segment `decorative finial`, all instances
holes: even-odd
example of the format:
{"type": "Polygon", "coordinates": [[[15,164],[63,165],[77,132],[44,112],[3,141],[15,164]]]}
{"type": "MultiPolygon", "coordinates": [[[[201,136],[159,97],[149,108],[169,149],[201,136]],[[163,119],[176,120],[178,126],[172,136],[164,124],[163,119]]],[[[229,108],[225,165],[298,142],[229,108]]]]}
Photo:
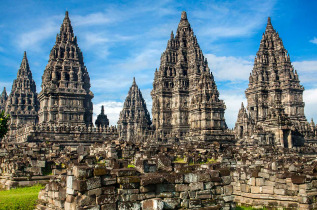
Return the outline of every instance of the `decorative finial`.
{"type": "Polygon", "coordinates": [[[172,30],[171,33],[171,39],[174,39],[174,35],[172,30]]]}
{"type": "Polygon", "coordinates": [[[104,106],[102,104],[101,110],[101,114],[104,114],[104,106]]]}
{"type": "Polygon", "coordinates": [[[183,20],[187,20],[187,15],[185,11],[183,11],[181,15],[181,19],[183,20]]]}
{"type": "Polygon", "coordinates": [[[268,17],[267,24],[270,25],[271,25],[271,19],[272,18],[268,17]]]}
{"type": "Polygon", "coordinates": [[[23,59],[24,58],[26,58],[26,51],[24,51],[23,59]]]}
{"type": "Polygon", "coordinates": [[[68,17],[66,18],[70,17],[68,15],[68,11],[65,12],[65,17],[68,17]]]}
{"type": "Polygon", "coordinates": [[[241,105],[241,109],[244,109],[244,103],[242,101],[241,105]]]}
{"type": "Polygon", "coordinates": [[[133,85],[136,85],[135,77],[133,77],[133,85]]]}

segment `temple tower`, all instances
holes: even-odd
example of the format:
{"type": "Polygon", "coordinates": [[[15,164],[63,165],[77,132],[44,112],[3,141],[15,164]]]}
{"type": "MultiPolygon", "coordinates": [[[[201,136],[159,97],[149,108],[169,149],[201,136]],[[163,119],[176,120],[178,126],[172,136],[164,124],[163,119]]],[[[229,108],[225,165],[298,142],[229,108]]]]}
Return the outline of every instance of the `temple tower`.
{"type": "Polygon", "coordinates": [[[150,128],[151,122],[150,116],[146,106],[145,100],[143,98],[142,94],[135,81],[135,78],[133,78],[133,82],[131,87],[125,100],[124,105],[119,117],[118,126],[119,137],[127,141],[140,142],[142,137],[145,137],[150,128]]]}
{"type": "Polygon", "coordinates": [[[209,69],[208,64],[197,41],[197,39],[188,21],[186,12],[182,12],[181,19],[174,37],[173,31],[165,51],[162,55],[159,70],[156,70],[151,94],[153,102],[152,112],[153,118],[153,125],[156,130],[156,134],[163,139],[166,135],[171,135],[180,137],[188,135],[201,137],[202,140],[208,135],[222,131],[227,128],[224,117],[225,105],[223,101],[219,99],[219,93],[212,74],[209,69]]]}
{"type": "Polygon", "coordinates": [[[263,122],[267,117],[269,107],[273,105],[277,101],[281,103],[285,112],[290,118],[290,119],[299,123],[307,121],[304,114],[304,108],[303,95],[304,87],[301,85],[296,71],[291,64],[290,57],[286,49],[284,48],[282,40],[272,26],[270,18],[269,17],[265,32],[262,37],[259,50],[256,55],[252,72],[249,79],[249,86],[246,91],[246,95],[248,103],[247,107],[250,112],[253,119],[257,122],[263,122]]]}
{"type": "Polygon", "coordinates": [[[266,132],[267,134],[262,136],[266,136],[263,140],[267,143],[271,143],[287,147],[291,147],[295,144],[300,144],[304,139],[300,136],[307,133],[306,129],[309,125],[304,114],[304,109],[303,94],[304,88],[300,83],[297,72],[292,65],[289,54],[285,48],[281,39],[271,24],[271,19],[268,17],[267,25],[261,41],[260,46],[254,61],[254,66],[249,78],[249,85],[245,92],[247,100],[247,110],[248,114],[244,115],[243,120],[241,115],[242,109],[240,110],[235,128],[236,134],[239,138],[252,135],[255,133],[266,132]],[[272,133],[270,137],[266,135],[272,133]],[[251,130],[250,125],[254,127],[251,130]]]}
{"type": "Polygon", "coordinates": [[[91,101],[93,97],[93,94],[90,90],[90,78],[86,67],[83,60],[83,55],[77,43],[77,39],[74,35],[70,20],[67,11],[59,32],[56,37],[56,42],[50,53],[49,60],[42,77],[42,90],[39,94],[40,107],[39,114],[39,121],[41,124],[50,123],[57,123],[59,124],[68,123],[75,126],[78,125],[88,125],[92,124],[93,105],[91,101]]]}
{"type": "Polygon", "coordinates": [[[0,97],[0,110],[4,110],[5,111],[6,104],[8,96],[6,90],[5,86],[3,90],[3,91],[0,97]]]}
{"type": "Polygon", "coordinates": [[[10,124],[9,126],[10,130],[14,130],[24,125],[29,124],[33,124],[37,123],[38,119],[37,113],[38,111],[39,105],[37,97],[36,89],[36,85],[32,77],[32,74],[29,65],[26,53],[24,51],[24,55],[19,69],[17,74],[17,78],[13,82],[11,93],[9,95],[6,104],[6,113],[10,115],[10,124]]]}
{"type": "Polygon", "coordinates": [[[108,127],[109,125],[109,121],[107,117],[107,115],[105,115],[104,111],[104,107],[103,104],[101,108],[101,112],[97,117],[97,118],[95,122],[96,127],[108,127]]]}

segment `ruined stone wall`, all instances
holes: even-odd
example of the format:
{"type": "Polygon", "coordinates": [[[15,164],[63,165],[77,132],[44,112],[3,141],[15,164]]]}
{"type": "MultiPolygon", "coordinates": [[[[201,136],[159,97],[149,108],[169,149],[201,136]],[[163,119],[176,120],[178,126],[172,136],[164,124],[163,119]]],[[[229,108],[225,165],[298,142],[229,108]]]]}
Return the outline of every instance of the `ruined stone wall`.
{"type": "Polygon", "coordinates": [[[297,151],[278,149],[272,147],[262,148],[251,147],[240,149],[240,153],[235,155],[236,165],[232,172],[232,180],[233,192],[237,205],[246,205],[256,207],[286,208],[303,209],[313,209],[317,207],[315,202],[317,194],[317,175],[316,171],[317,163],[315,160],[316,149],[312,148],[298,148],[297,151]]]}
{"type": "Polygon", "coordinates": [[[192,172],[174,173],[154,173],[142,174],[134,169],[116,169],[110,170],[104,167],[75,166],[65,174],[53,180],[40,192],[39,197],[40,203],[36,209],[138,209],[179,209],[181,208],[192,209],[212,207],[207,209],[231,209],[235,207],[232,194],[233,188],[230,184],[231,180],[228,171],[206,170],[192,172]]]}

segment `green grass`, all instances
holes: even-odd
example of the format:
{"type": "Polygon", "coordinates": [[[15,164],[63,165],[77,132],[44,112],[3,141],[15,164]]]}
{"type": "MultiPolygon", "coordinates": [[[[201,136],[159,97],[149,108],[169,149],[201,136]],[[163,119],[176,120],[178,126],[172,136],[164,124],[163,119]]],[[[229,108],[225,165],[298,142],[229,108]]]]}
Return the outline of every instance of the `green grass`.
{"type": "Polygon", "coordinates": [[[185,160],[185,158],[179,157],[177,157],[174,162],[175,163],[187,163],[185,160]]]}
{"type": "Polygon", "coordinates": [[[27,187],[23,187],[4,191],[0,191],[0,210],[30,210],[34,209],[35,206],[38,198],[38,194],[40,190],[44,188],[44,186],[42,185],[33,185],[35,186],[27,187]]]}
{"type": "Polygon", "coordinates": [[[266,210],[266,208],[257,208],[242,206],[238,206],[237,205],[236,210],[266,210]]]}
{"type": "Polygon", "coordinates": [[[128,168],[135,168],[135,165],[131,164],[130,165],[129,163],[128,168]]]}

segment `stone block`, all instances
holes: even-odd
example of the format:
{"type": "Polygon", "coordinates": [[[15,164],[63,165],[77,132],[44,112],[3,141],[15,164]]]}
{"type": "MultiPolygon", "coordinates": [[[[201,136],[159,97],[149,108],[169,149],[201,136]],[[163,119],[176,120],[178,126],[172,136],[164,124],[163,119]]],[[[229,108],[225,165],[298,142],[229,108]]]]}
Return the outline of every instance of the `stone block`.
{"type": "Polygon", "coordinates": [[[258,194],[258,193],[262,193],[262,187],[256,186],[251,186],[251,193],[258,194]]]}
{"type": "Polygon", "coordinates": [[[270,178],[270,174],[261,172],[259,172],[258,175],[258,177],[260,177],[268,179],[270,178]]]}
{"type": "Polygon", "coordinates": [[[269,194],[274,194],[274,187],[272,186],[262,186],[262,193],[269,194]]]}
{"type": "Polygon", "coordinates": [[[293,184],[304,184],[306,179],[306,176],[298,175],[293,175],[291,178],[293,184]]]}
{"type": "Polygon", "coordinates": [[[140,202],[119,202],[118,205],[118,210],[141,210],[141,206],[140,202]]]}
{"type": "Polygon", "coordinates": [[[184,191],[182,192],[187,191],[189,190],[189,185],[187,184],[176,184],[175,186],[175,190],[179,192],[180,192],[184,191]]]}
{"type": "Polygon", "coordinates": [[[101,205],[101,208],[99,209],[104,210],[116,210],[117,208],[116,203],[111,203],[113,204],[107,204],[101,205]]]}
{"type": "Polygon", "coordinates": [[[188,206],[190,207],[188,208],[201,208],[201,203],[202,205],[201,200],[202,199],[190,199],[189,202],[188,206]]]}
{"type": "Polygon", "coordinates": [[[137,169],[131,168],[125,168],[123,169],[115,169],[111,171],[111,174],[114,174],[119,177],[126,176],[135,176],[140,174],[141,173],[136,170],[137,169]]]}
{"type": "Polygon", "coordinates": [[[223,184],[225,185],[229,185],[231,182],[231,176],[223,176],[222,178],[221,176],[223,184]]]}
{"type": "Polygon", "coordinates": [[[207,182],[205,183],[204,184],[204,189],[209,189],[213,188],[214,185],[215,187],[215,183],[213,182],[207,182]]]}
{"type": "Polygon", "coordinates": [[[102,189],[102,194],[115,194],[116,193],[116,189],[115,186],[108,186],[100,188],[102,189]]]}
{"type": "Polygon", "coordinates": [[[135,194],[139,193],[139,189],[118,189],[118,194],[135,194]]]}
{"type": "Polygon", "coordinates": [[[87,179],[86,183],[87,185],[87,190],[95,189],[96,188],[100,188],[101,186],[101,181],[100,177],[92,177],[94,178],[87,179]]]}
{"type": "Polygon", "coordinates": [[[230,170],[227,168],[223,168],[219,169],[220,176],[230,176],[230,170]]]}
{"type": "Polygon", "coordinates": [[[94,189],[87,191],[87,195],[90,196],[94,195],[97,196],[101,195],[102,193],[102,189],[101,188],[97,188],[95,189],[94,189]]]}
{"type": "Polygon", "coordinates": [[[193,173],[187,173],[189,174],[184,174],[184,183],[191,183],[198,182],[198,175],[193,173]]]}
{"type": "Polygon", "coordinates": [[[256,186],[263,186],[265,182],[264,183],[264,178],[256,178],[256,186]]]}
{"type": "Polygon", "coordinates": [[[285,189],[274,189],[274,194],[281,195],[285,195],[285,189]]]}
{"type": "Polygon", "coordinates": [[[201,173],[203,174],[198,174],[198,181],[201,182],[208,182],[212,179],[211,178],[210,174],[206,173],[201,173]]]}
{"type": "Polygon", "coordinates": [[[143,201],[141,203],[142,210],[163,210],[164,206],[164,202],[159,198],[153,198],[155,199],[151,199],[143,201]]]}
{"type": "Polygon", "coordinates": [[[110,170],[104,167],[97,167],[99,168],[94,168],[94,173],[93,171],[94,175],[94,176],[98,176],[109,175],[110,174],[110,170]]]}
{"type": "Polygon", "coordinates": [[[232,185],[228,185],[223,187],[224,189],[224,194],[227,195],[232,195],[233,191],[233,186],[232,185]]]}
{"type": "Polygon", "coordinates": [[[73,175],[78,179],[80,179],[92,177],[93,173],[92,169],[86,166],[74,166],[73,169],[73,175]]]}
{"type": "Polygon", "coordinates": [[[138,189],[140,187],[140,183],[138,182],[134,183],[121,183],[120,186],[121,189],[138,189]]]}
{"type": "Polygon", "coordinates": [[[86,181],[82,180],[74,180],[73,183],[73,189],[78,191],[82,192],[87,190],[87,185],[86,181]]]}
{"type": "Polygon", "coordinates": [[[101,182],[103,186],[113,185],[117,183],[117,179],[110,176],[101,176],[100,179],[101,177],[101,182]]]}
{"type": "Polygon", "coordinates": [[[109,203],[114,203],[118,200],[118,196],[114,194],[109,194],[105,195],[101,195],[96,197],[97,204],[99,205],[109,203]]]}
{"type": "Polygon", "coordinates": [[[190,191],[204,190],[204,186],[203,182],[196,182],[194,183],[190,183],[189,185],[190,191]]]}
{"type": "Polygon", "coordinates": [[[164,198],[163,203],[164,201],[164,209],[176,209],[180,207],[180,202],[181,202],[179,198],[164,198]]]}

